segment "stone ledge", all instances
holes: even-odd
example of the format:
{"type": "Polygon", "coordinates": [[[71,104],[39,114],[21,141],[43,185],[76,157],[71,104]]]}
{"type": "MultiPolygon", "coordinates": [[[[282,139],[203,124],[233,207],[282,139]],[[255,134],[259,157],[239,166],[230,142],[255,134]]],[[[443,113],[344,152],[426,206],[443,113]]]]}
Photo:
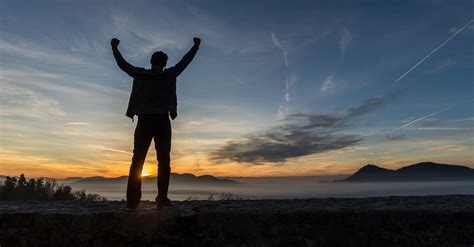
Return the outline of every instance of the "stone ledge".
{"type": "Polygon", "coordinates": [[[186,201],[176,202],[174,207],[158,210],[153,202],[142,202],[136,212],[125,211],[125,203],[120,201],[100,202],[0,202],[0,246],[7,246],[187,246],[470,246],[474,245],[474,196],[451,195],[449,196],[424,196],[402,197],[346,198],[262,200],[210,201],[186,201]]]}

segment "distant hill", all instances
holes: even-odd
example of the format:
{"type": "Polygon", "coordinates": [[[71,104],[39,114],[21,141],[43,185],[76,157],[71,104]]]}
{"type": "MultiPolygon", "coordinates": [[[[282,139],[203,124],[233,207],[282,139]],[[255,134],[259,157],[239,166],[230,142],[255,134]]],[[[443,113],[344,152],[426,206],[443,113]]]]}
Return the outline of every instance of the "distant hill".
{"type": "Polygon", "coordinates": [[[451,181],[474,180],[474,169],[464,166],[456,165],[442,164],[431,162],[423,162],[400,168],[396,170],[385,169],[374,165],[367,165],[361,168],[356,173],[341,181],[354,182],[385,182],[408,181],[451,181]]]}
{"type": "MultiPolygon", "coordinates": [[[[224,184],[228,185],[233,184],[238,184],[238,182],[228,179],[222,179],[209,175],[196,176],[192,174],[187,173],[181,174],[175,173],[171,173],[170,179],[170,183],[184,183],[188,184],[192,183],[203,184],[224,184]]],[[[115,178],[107,178],[100,176],[91,177],[83,178],[72,183],[78,184],[95,183],[126,183],[128,179],[128,176],[123,176],[115,178]]],[[[156,181],[156,176],[149,176],[145,177],[141,177],[143,182],[151,181],[156,181]]]]}
{"type": "Polygon", "coordinates": [[[124,181],[126,182],[128,178],[128,176],[122,176],[114,178],[106,178],[102,176],[95,176],[91,177],[86,177],[78,180],[72,183],[108,183],[120,182],[124,181]]]}
{"type": "Polygon", "coordinates": [[[208,183],[229,184],[238,184],[238,182],[228,179],[223,179],[219,178],[209,175],[196,176],[192,174],[186,173],[182,174],[172,173],[170,178],[171,182],[184,183],[194,183],[192,182],[201,183],[208,183]]]}

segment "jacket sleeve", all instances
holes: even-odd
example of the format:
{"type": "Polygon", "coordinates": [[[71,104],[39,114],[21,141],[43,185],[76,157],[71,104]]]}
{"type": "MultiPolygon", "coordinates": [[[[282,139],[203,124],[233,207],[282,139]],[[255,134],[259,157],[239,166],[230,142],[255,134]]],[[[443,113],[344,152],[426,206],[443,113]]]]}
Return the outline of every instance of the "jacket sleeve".
{"type": "Polygon", "coordinates": [[[199,46],[198,45],[194,45],[183,57],[176,65],[168,69],[169,72],[175,76],[179,76],[189,64],[193,59],[199,48],[199,46]]]}
{"type": "Polygon", "coordinates": [[[126,61],[121,54],[117,47],[113,47],[115,48],[112,48],[114,57],[118,66],[125,72],[129,75],[129,76],[134,77],[139,73],[140,69],[140,68],[133,66],[126,61]]]}

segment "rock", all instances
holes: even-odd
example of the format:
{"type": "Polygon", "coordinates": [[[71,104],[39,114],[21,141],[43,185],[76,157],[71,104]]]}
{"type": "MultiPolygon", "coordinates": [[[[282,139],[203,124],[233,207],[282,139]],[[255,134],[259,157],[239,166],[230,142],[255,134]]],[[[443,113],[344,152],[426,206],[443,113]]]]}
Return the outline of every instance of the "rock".
{"type": "Polygon", "coordinates": [[[394,197],[362,198],[278,200],[183,201],[175,202],[175,206],[158,210],[153,202],[142,202],[137,211],[129,212],[125,210],[125,203],[117,201],[99,202],[0,202],[0,246],[7,246],[212,246],[471,246],[474,242],[474,196],[451,195],[446,196],[394,197]]]}

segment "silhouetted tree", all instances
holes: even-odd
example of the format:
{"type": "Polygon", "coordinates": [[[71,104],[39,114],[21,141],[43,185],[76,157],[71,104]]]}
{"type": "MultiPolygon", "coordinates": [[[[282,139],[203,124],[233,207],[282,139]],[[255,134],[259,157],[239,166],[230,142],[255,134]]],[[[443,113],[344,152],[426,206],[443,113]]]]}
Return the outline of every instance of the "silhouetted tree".
{"type": "Polygon", "coordinates": [[[22,173],[18,179],[15,189],[15,199],[18,200],[24,200],[27,198],[26,195],[26,188],[27,182],[25,177],[22,173]]]}
{"type": "Polygon", "coordinates": [[[53,196],[55,193],[55,188],[57,188],[57,184],[55,180],[53,179],[47,179],[45,182],[44,188],[45,198],[46,196],[47,200],[51,200],[53,196]]]}
{"type": "Polygon", "coordinates": [[[82,191],[76,191],[74,192],[74,196],[76,200],[84,201],[87,200],[87,196],[85,190],[80,190],[82,191]]]}
{"type": "Polygon", "coordinates": [[[13,200],[14,198],[13,196],[17,180],[16,178],[7,176],[5,179],[4,184],[4,185],[2,188],[2,200],[13,200]]]}
{"type": "Polygon", "coordinates": [[[26,189],[26,198],[33,198],[34,195],[36,190],[36,181],[35,179],[31,179],[27,182],[26,189]]]}
{"type": "Polygon", "coordinates": [[[0,200],[16,201],[21,200],[34,200],[47,201],[51,200],[68,201],[72,200],[91,201],[106,201],[107,199],[97,194],[88,194],[83,190],[74,192],[70,186],[58,185],[55,179],[33,179],[27,180],[23,173],[18,178],[7,176],[3,182],[3,185],[0,184],[0,200]]]}
{"type": "Polygon", "coordinates": [[[103,197],[98,194],[96,194],[88,193],[87,196],[87,201],[103,201],[101,200],[105,201],[104,198],[105,197],[103,197]]]}
{"type": "Polygon", "coordinates": [[[36,182],[34,198],[34,200],[44,201],[47,200],[46,194],[45,191],[45,187],[44,180],[43,178],[39,178],[36,182]]]}
{"type": "Polygon", "coordinates": [[[72,189],[70,186],[66,186],[60,185],[62,186],[58,186],[52,198],[52,200],[58,201],[75,200],[74,194],[72,193],[72,189]]]}

